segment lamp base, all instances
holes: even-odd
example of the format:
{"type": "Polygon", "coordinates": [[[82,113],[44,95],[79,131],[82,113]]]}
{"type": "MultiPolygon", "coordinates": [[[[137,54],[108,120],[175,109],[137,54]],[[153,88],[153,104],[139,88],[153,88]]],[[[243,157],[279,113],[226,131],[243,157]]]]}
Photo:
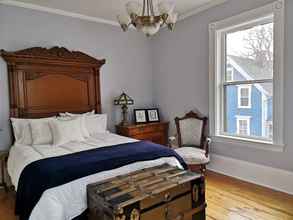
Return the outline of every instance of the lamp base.
{"type": "Polygon", "coordinates": [[[128,108],[127,105],[123,105],[122,108],[122,118],[123,116],[122,122],[118,125],[122,126],[126,126],[130,124],[129,123],[127,119],[128,108]]]}

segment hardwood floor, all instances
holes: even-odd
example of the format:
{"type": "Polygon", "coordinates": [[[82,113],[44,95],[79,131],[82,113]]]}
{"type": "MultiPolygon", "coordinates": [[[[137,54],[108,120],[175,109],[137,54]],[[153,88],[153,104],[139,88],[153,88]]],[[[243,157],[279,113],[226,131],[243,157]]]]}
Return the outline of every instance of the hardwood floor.
{"type": "Polygon", "coordinates": [[[211,172],[208,172],[207,177],[207,183],[206,192],[208,208],[207,209],[207,220],[293,220],[293,197],[284,193],[278,192],[259,186],[215,173],[211,172]]]}
{"type": "MultiPolygon", "coordinates": [[[[293,196],[278,192],[238,180],[225,176],[211,172],[207,172],[207,188],[206,193],[208,206],[207,209],[207,220],[293,220],[293,196]]],[[[14,200],[12,194],[5,194],[1,189],[0,194],[0,220],[17,220],[14,216],[14,200]]]]}
{"type": "Polygon", "coordinates": [[[1,189],[0,192],[0,220],[14,220],[18,219],[14,216],[14,197],[11,192],[10,194],[5,193],[3,189],[1,189]]]}

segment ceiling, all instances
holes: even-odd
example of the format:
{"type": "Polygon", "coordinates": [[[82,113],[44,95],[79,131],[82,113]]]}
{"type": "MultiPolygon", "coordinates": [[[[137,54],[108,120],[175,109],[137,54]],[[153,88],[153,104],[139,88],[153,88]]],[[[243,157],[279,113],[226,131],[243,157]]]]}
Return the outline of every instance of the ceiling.
{"type": "MultiPolygon", "coordinates": [[[[74,17],[80,17],[96,19],[100,19],[100,21],[107,23],[117,24],[116,19],[117,14],[126,14],[125,5],[129,0],[0,0],[0,3],[28,8],[60,14],[68,15],[72,15],[74,17]]],[[[197,13],[219,4],[223,3],[226,0],[172,0],[176,6],[175,10],[179,13],[181,19],[197,13]]],[[[155,5],[161,0],[153,0],[155,5]]],[[[136,0],[139,1],[143,0],[136,0]]]]}

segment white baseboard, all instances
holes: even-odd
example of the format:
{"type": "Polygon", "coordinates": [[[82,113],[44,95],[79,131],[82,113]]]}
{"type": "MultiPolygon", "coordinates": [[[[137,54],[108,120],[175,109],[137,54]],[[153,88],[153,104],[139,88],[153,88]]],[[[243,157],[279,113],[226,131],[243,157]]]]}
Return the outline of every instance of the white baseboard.
{"type": "Polygon", "coordinates": [[[211,156],[211,161],[207,168],[212,171],[236,178],[242,180],[266,187],[293,195],[293,172],[288,171],[270,167],[249,162],[232,158],[227,157],[213,154],[211,156]]]}

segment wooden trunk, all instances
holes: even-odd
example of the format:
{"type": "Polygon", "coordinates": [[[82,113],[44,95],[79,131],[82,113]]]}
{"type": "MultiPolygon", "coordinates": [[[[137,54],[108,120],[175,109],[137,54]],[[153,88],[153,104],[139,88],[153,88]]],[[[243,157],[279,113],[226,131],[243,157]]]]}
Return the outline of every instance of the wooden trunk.
{"type": "Polygon", "coordinates": [[[87,190],[88,196],[89,220],[205,220],[205,209],[206,205],[205,198],[205,184],[204,177],[196,173],[185,171],[165,164],[163,165],[134,172],[127,175],[120,176],[98,183],[88,185],[87,190]]]}

